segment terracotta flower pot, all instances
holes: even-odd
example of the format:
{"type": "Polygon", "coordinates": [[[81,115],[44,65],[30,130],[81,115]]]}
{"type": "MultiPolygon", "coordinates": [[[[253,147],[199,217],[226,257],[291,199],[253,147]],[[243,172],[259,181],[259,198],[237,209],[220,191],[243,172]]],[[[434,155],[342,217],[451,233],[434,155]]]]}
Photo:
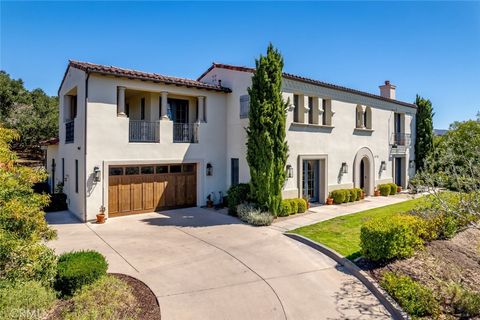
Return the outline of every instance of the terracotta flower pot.
{"type": "Polygon", "coordinates": [[[209,200],[208,202],[207,200],[207,206],[208,208],[212,208],[213,206],[213,201],[209,200]]]}
{"type": "Polygon", "coordinates": [[[101,224],[105,223],[105,215],[104,213],[100,213],[96,215],[96,220],[97,218],[96,222],[99,224],[101,224]]]}
{"type": "Polygon", "coordinates": [[[328,199],[327,197],[327,205],[333,205],[334,199],[329,197],[328,199]]]}
{"type": "Polygon", "coordinates": [[[397,193],[400,193],[402,191],[402,187],[401,186],[397,186],[397,193]]]}
{"type": "Polygon", "coordinates": [[[365,193],[363,190],[361,193],[361,199],[364,199],[365,197],[365,193]]]}
{"type": "Polygon", "coordinates": [[[375,190],[374,192],[374,196],[377,197],[381,195],[379,190],[375,190]]]}

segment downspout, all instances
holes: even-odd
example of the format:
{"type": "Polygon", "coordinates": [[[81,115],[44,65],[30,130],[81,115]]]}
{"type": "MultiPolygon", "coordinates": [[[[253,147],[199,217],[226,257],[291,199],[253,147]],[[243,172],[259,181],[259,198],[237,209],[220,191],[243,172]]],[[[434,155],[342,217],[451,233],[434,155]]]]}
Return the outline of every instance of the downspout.
{"type": "Polygon", "coordinates": [[[87,147],[87,113],[88,107],[87,109],[88,103],[88,82],[90,74],[88,70],[86,70],[86,74],[87,74],[85,81],[85,91],[84,118],[84,172],[84,222],[87,222],[87,181],[87,147]]]}

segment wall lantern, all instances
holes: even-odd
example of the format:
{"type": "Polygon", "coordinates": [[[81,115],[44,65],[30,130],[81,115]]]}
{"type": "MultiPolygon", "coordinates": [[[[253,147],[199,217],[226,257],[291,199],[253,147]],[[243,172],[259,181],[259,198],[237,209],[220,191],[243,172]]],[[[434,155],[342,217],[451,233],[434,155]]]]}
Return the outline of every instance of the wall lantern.
{"type": "Polygon", "coordinates": [[[386,162],[385,161],[381,161],[380,169],[381,171],[385,171],[386,169],[386,162]]]}
{"type": "Polygon", "coordinates": [[[287,178],[293,178],[293,168],[289,163],[286,167],[286,170],[287,178]]]}
{"type": "Polygon", "coordinates": [[[344,174],[348,173],[348,166],[346,162],[343,162],[341,166],[341,173],[344,174]]]}
{"type": "Polygon", "coordinates": [[[208,176],[212,176],[213,174],[213,165],[212,167],[211,163],[207,163],[206,168],[206,175],[208,176]]]}
{"type": "Polygon", "coordinates": [[[101,180],[101,171],[99,167],[97,166],[95,166],[93,172],[94,178],[94,182],[100,182],[101,180]]]}
{"type": "Polygon", "coordinates": [[[414,168],[415,166],[415,160],[410,160],[409,162],[409,166],[410,168],[414,168]]]}

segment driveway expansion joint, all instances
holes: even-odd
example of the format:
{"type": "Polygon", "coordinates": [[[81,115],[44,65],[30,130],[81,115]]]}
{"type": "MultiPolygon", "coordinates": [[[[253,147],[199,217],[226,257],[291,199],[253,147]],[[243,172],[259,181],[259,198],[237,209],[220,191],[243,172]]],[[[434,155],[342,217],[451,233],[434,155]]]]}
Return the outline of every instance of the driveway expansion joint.
{"type": "Polygon", "coordinates": [[[221,251],[230,256],[234,259],[236,260],[243,265],[258,277],[269,287],[276,297],[281,306],[282,310],[285,320],[288,320],[285,308],[278,294],[277,293],[268,281],[250,267],[244,262],[226,250],[199,237],[189,233],[183,229],[178,227],[176,227],[176,229],[196,239],[221,251]]]}

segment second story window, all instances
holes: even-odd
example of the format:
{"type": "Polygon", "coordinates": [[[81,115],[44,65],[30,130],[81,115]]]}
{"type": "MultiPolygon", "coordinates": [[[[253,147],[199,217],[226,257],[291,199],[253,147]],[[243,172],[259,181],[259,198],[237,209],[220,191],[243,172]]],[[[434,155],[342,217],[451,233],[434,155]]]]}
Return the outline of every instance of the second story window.
{"type": "Polygon", "coordinates": [[[145,120],[145,98],[141,98],[141,120],[145,120]]]}
{"type": "Polygon", "coordinates": [[[293,103],[295,107],[294,112],[294,122],[299,122],[299,108],[300,110],[299,101],[299,96],[295,94],[294,93],[293,99],[293,103]]]}
{"type": "Polygon", "coordinates": [[[322,125],[328,126],[332,126],[332,118],[333,114],[331,104],[331,100],[329,99],[322,99],[322,125]]]}
{"type": "Polygon", "coordinates": [[[311,124],[315,123],[314,120],[314,110],[313,97],[308,97],[308,105],[309,109],[308,116],[309,117],[308,122],[311,124]]]}
{"type": "Polygon", "coordinates": [[[250,105],[250,99],[249,95],[243,95],[241,96],[240,97],[240,117],[241,119],[248,118],[249,109],[250,105]]]}

